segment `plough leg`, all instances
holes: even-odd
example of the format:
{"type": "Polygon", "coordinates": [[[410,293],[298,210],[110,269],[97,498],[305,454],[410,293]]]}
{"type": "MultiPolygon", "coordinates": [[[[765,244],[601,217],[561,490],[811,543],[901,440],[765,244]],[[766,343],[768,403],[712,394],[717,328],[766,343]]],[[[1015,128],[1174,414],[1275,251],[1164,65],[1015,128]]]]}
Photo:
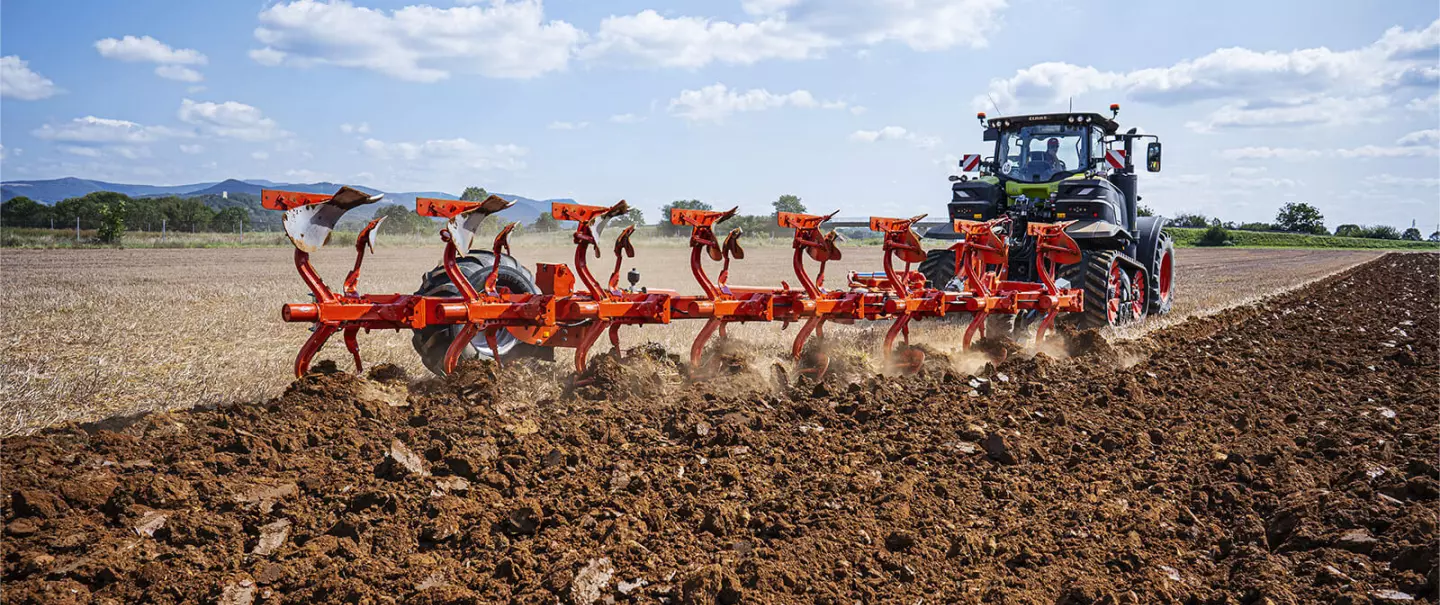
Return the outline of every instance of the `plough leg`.
{"type": "Polygon", "coordinates": [[[361,373],[363,369],[358,345],[357,336],[359,329],[358,327],[346,327],[343,332],[343,336],[346,347],[352,355],[355,365],[355,370],[357,374],[361,373]]]}
{"type": "Polygon", "coordinates": [[[308,371],[313,357],[323,346],[330,336],[338,330],[338,326],[330,324],[318,323],[315,327],[314,331],[304,344],[296,358],[294,369],[297,378],[303,377],[308,371]]]}
{"type": "Polygon", "coordinates": [[[577,377],[584,373],[589,350],[599,338],[602,333],[606,330],[610,323],[609,321],[597,321],[586,329],[576,350],[575,357],[575,365],[577,377]]]}
{"type": "Polygon", "coordinates": [[[619,330],[622,324],[618,323],[612,323],[609,328],[609,340],[612,346],[611,354],[617,359],[621,358],[622,354],[619,336],[619,330]]]}
{"type": "Polygon", "coordinates": [[[699,367],[704,347],[715,331],[723,326],[723,322],[718,319],[712,318],[707,320],[692,344],[690,355],[690,360],[692,371],[699,367]]]}
{"type": "Polygon", "coordinates": [[[444,360],[444,370],[448,374],[452,373],[466,347],[470,346],[471,341],[480,328],[477,323],[466,323],[462,327],[459,333],[451,343],[446,352],[444,360]]]}

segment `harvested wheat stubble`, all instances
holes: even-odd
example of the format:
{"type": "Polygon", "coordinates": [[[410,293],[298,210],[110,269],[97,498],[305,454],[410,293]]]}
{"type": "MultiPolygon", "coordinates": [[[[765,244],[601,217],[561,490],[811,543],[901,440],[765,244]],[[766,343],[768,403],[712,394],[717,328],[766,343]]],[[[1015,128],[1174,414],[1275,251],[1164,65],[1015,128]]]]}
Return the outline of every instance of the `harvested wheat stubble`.
{"type": "Polygon", "coordinates": [[[653,374],[675,362],[658,350],[641,350],[607,368],[601,389],[497,409],[490,398],[527,370],[468,365],[453,380],[405,383],[391,367],[368,380],[331,372],[308,376],[268,403],[149,416],[112,431],[71,427],[3,441],[6,600],[16,602],[487,602],[849,603],[853,602],[1214,603],[1361,603],[1402,597],[1434,603],[1437,583],[1435,429],[1440,418],[1436,261],[1429,255],[1392,255],[1274,300],[1197,319],[1146,337],[1153,354],[1126,370],[1117,369],[1124,352],[1096,339],[1066,360],[1015,357],[974,377],[946,372],[795,386],[774,394],[735,393],[701,385],[664,398],[627,383],[628,362],[653,374]]]}
{"type": "MultiPolygon", "coordinates": [[[[308,299],[288,251],[277,249],[119,250],[22,250],[0,249],[0,437],[22,433],[73,420],[88,421],[121,414],[270,399],[282,393],[291,380],[289,369],[310,325],[281,323],[279,305],[308,299]]],[[[1377,256],[1368,251],[1188,249],[1177,252],[1175,311],[1169,316],[1144,322],[1147,328],[1197,313],[1206,313],[1326,275],[1377,256]]],[[[414,292],[421,273],[435,266],[440,249],[383,247],[367,257],[359,288],[363,292],[414,292]]],[[[685,260],[684,238],[638,244],[637,256],[624,264],[643,273],[642,285],[699,292],[685,260]]],[[[746,259],[732,267],[732,283],[778,285],[780,279],[790,279],[792,250],[788,244],[749,247],[746,259]]],[[[364,333],[359,340],[366,363],[394,362],[417,374],[424,372],[406,331],[364,333]]],[[[673,352],[684,352],[703,322],[676,322],[669,325],[622,329],[625,344],[656,340],[673,352]]],[[[733,326],[730,334],[747,340],[760,355],[787,355],[795,330],[773,323],[733,326]]],[[[827,326],[827,334],[851,341],[854,351],[873,357],[887,324],[869,326],[827,326]]],[[[957,348],[965,324],[927,321],[912,332],[917,342],[944,349],[957,348]]],[[[882,265],[879,246],[858,247],[828,267],[835,284],[850,270],[872,271],[882,265]]],[[[354,264],[350,246],[331,245],[313,258],[322,276],[336,284],[354,264]]],[[[573,246],[517,244],[523,263],[573,261],[573,246]]],[[[337,337],[318,356],[348,366],[351,358],[337,337]]],[[[562,365],[571,358],[568,349],[557,352],[562,365]]],[[[879,363],[855,363],[864,371],[879,363]]],[[[595,353],[609,350],[603,338],[595,353]]],[[[594,266],[609,266],[609,254],[594,266]]]]}

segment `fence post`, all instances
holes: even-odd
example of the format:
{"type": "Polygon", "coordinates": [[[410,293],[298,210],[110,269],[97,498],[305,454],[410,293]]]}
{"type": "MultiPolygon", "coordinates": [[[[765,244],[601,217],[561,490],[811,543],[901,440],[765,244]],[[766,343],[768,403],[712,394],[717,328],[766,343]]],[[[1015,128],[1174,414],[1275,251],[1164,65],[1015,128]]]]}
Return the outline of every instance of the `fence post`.
{"type": "Polygon", "coordinates": [[[76,243],[80,242],[80,218],[77,214],[76,221],[75,231],[76,235],[76,243]]]}
{"type": "Polygon", "coordinates": [[[162,233],[161,242],[165,242],[166,238],[167,225],[168,219],[162,219],[162,233]]]}

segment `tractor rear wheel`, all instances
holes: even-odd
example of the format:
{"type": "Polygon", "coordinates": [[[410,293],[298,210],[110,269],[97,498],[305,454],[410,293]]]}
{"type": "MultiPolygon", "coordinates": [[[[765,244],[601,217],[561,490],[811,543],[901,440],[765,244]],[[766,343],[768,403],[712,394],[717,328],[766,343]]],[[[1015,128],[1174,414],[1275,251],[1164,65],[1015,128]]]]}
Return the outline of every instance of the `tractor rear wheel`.
{"type": "Polygon", "coordinates": [[[1147,302],[1147,313],[1151,315],[1162,315],[1168,313],[1172,308],[1174,292],[1173,287],[1174,243],[1168,235],[1162,233],[1156,242],[1156,250],[1148,268],[1148,274],[1150,278],[1147,282],[1147,290],[1145,298],[1147,302]]]}
{"type": "Polygon", "coordinates": [[[949,289],[950,282],[955,278],[955,252],[948,248],[927,251],[926,259],[920,263],[918,270],[926,278],[928,287],[942,290],[949,289]]]}
{"type": "MultiPolygon", "coordinates": [[[[430,325],[413,333],[412,344],[425,366],[437,375],[445,376],[444,361],[447,350],[462,328],[460,324],[430,325]]],[[[462,359],[486,358],[491,359],[498,357],[505,360],[521,357],[545,357],[551,350],[521,341],[507,330],[502,329],[497,333],[496,351],[491,351],[482,332],[477,334],[461,355],[462,359]]],[[[532,274],[509,255],[500,255],[496,287],[517,294],[539,294],[540,290],[532,274]]],[[[457,260],[458,267],[475,290],[481,291],[495,261],[495,255],[488,251],[473,251],[457,260]]],[[[420,288],[415,294],[434,297],[459,297],[460,293],[442,266],[434,269],[424,275],[420,288]]]]}

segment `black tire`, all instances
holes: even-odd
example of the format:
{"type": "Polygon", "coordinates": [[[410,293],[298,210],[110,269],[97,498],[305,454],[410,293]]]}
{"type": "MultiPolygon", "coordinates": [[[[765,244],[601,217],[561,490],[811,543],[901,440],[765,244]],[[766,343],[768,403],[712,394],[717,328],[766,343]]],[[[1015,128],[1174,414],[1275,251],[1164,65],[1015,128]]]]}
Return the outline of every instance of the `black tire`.
{"type": "MultiPolygon", "coordinates": [[[[1082,252],[1082,262],[1062,267],[1059,273],[1069,281],[1071,288],[1082,288],[1084,292],[1084,309],[1075,322],[1080,329],[1100,328],[1112,325],[1109,318],[1107,304],[1111,293],[1109,276],[1111,269],[1119,260],[1119,253],[1111,250],[1091,250],[1082,252]]],[[[1147,279],[1147,284],[1152,280],[1147,279]]]]}
{"type": "Polygon", "coordinates": [[[955,252],[948,248],[927,251],[926,258],[919,266],[918,271],[925,276],[928,286],[935,289],[945,289],[955,276],[955,252]]]}
{"type": "MultiPolygon", "coordinates": [[[[412,345],[420,356],[424,365],[437,375],[444,376],[444,359],[449,346],[459,334],[462,325],[432,325],[413,332],[412,345]]],[[[507,288],[513,293],[539,294],[540,290],[532,274],[509,255],[501,255],[496,287],[507,288]]],[[[488,251],[473,251],[457,260],[457,265],[466,278],[477,291],[482,290],[496,256],[488,251]]],[[[497,346],[501,360],[524,357],[548,357],[549,349],[523,342],[503,330],[498,333],[497,346]]],[[[421,286],[415,294],[436,297],[459,297],[460,293],[441,266],[423,275],[421,286]]],[[[461,355],[462,359],[486,358],[492,359],[496,356],[485,343],[483,333],[478,335],[461,355]]]]}
{"type": "Polygon", "coordinates": [[[1162,233],[1155,243],[1155,251],[1150,262],[1146,264],[1148,278],[1147,283],[1146,303],[1148,315],[1162,315],[1170,312],[1173,304],[1174,292],[1173,274],[1174,266],[1174,244],[1169,235],[1162,233]]]}

